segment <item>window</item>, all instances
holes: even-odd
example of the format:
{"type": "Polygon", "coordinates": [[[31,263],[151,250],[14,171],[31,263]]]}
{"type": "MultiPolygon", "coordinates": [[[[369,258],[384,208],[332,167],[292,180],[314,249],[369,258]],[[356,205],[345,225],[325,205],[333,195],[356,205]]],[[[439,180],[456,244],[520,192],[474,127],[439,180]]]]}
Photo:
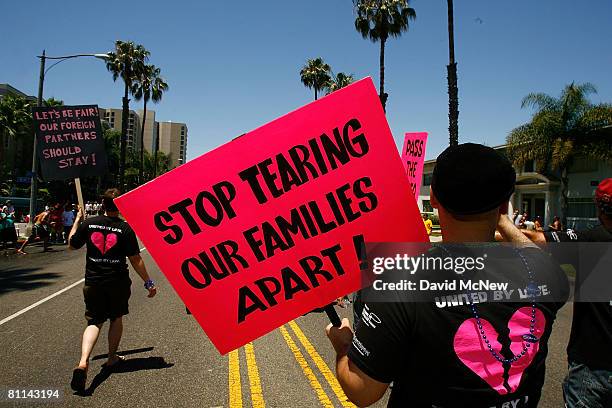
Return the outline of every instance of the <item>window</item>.
{"type": "Polygon", "coordinates": [[[595,204],[592,198],[580,197],[582,198],[568,198],[568,217],[591,218],[597,218],[596,208],[595,204]]]}
{"type": "Polygon", "coordinates": [[[423,212],[433,212],[433,208],[431,205],[430,200],[423,200],[422,203],[422,208],[423,212]]]}
{"type": "Polygon", "coordinates": [[[423,186],[430,186],[431,184],[433,174],[431,173],[427,173],[423,175],[423,186]]]}

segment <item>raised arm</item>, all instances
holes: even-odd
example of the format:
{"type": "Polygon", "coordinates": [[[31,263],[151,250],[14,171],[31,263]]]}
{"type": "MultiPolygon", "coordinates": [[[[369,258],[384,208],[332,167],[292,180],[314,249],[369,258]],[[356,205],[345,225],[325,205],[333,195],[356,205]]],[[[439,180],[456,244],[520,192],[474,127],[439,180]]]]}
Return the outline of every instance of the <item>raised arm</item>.
{"type": "Polygon", "coordinates": [[[80,226],[83,219],[83,210],[79,207],[78,209],[77,216],[76,216],[72,227],[68,237],[67,241],[71,250],[80,248],[83,244],[82,242],[77,248],[77,246],[73,246],[72,241],[73,236],[76,234],[79,227],[80,226]]]}
{"type": "Polygon", "coordinates": [[[497,230],[501,235],[506,242],[511,242],[522,246],[526,246],[537,247],[532,241],[521,232],[521,230],[516,227],[505,214],[501,214],[498,221],[497,230]]]}

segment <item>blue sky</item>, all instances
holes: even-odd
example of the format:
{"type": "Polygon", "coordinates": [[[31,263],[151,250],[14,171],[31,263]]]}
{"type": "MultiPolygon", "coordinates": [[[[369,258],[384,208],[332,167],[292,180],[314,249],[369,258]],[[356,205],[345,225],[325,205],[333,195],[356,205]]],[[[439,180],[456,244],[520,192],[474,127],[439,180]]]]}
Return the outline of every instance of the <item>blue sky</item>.
{"type": "MultiPolygon", "coordinates": [[[[299,71],[307,58],[322,56],[334,70],[351,73],[357,78],[372,76],[378,85],[378,45],[365,40],[354,30],[351,0],[185,1],[118,1],[90,2],[68,0],[51,2],[3,2],[0,29],[0,80],[34,96],[38,87],[38,56],[43,48],[51,55],[109,51],[117,38],[141,43],[151,51],[151,62],[159,66],[171,87],[161,103],[153,107],[159,120],[186,122],[189,128],[188,155],[189,160],[312,100],[314,94],[300,84],[299,71]]],[[[557,95],[566,83],[591,81],[600,91],[592,100],[612,102],[612,2],[605,0],[581,2],[563,0],[471,1],[455,1],[456,53],[458,64],[460,112],[460,142],[472,141],[492,145],[502,144],[510,130],[529,119],[531,111],[519,108],[522,96],[536,90],[557,95]]],[[[446,0],[415,0],[411,2],[418,16],[406,35],[388,42],[386,57],[386,90],[389,94],[388,119],[398,146],[405,131],[429,131],[427,158],[435,158],[448,143],[446,68],[448,57],[446,22],[446,0]]],[[[121,107],[122,84],[113,82],[102,61],[87,58],[63,62],[48,73],[44,97],[54,96],[70,104],[96,103],[105,107],[121,107]]],[[[132,103],[131,108],[140,109],[140,103],[132,103]]]]}

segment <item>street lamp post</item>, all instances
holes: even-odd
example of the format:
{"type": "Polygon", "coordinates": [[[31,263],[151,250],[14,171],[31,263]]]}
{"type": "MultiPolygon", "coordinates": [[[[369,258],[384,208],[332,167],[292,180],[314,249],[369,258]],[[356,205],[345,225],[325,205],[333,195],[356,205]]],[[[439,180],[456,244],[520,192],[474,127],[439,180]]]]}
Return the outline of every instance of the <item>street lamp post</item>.
{"type": "MultiPolygon", "coordinates": [[[[46,73],[57,64],[66,60],[81,57],[93,57],[105,60],[109,57],[107,53],[89,54],[76,54],[72,55],[51,57],[47,56],[44,49],[41,56],[37,56],[40,60],[40,69],[37,102],[37,106],[40,107],[44,106],[43,95],[44,81],[46,73]],[[56,62],[45,69],[46,59],[57,60],[56,62]]],[[[37,179],[38,175],[37,171],[38,167],[37,158],[37,143],[36,132],[34,135],[32,159],[32,172],[31,183],[30,204],[29,215],[30,213],[29,226],[30,228],[32,225],[36,210],[37,190],[37,179]]]]}

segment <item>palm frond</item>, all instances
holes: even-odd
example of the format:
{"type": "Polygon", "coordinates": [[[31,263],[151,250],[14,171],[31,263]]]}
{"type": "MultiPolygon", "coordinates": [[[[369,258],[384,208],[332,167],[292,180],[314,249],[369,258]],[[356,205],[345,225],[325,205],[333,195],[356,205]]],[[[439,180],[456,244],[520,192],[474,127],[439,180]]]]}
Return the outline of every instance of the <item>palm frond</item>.
{"type": "Polygon", "coordinates": [[[363,37],[369,39],[374,42],[381,40],[386,40],[389,36],[397,37],[409,29],[409,21],[416,19],[416,11],[409,6],[409,0],[360,0],[353,3],[356,16],[355,21],[355,28],[363,37]]]}
{"type": "Polygon", "coordinates": [[[307,88],[319,90],[324,88],[330,80],[331,67],[320,57],[312,59],[308,59],[300,71],[300,77],[301,81],[307,88]]]}
{"type": "Polygon", "coordinates": [[[558,109],[558,100],[553,97],[543,93],[531,93],[524,97],[521,103],[521,108],[529,107],[534,108],[538,110],[551,110],[558,109]]]}

